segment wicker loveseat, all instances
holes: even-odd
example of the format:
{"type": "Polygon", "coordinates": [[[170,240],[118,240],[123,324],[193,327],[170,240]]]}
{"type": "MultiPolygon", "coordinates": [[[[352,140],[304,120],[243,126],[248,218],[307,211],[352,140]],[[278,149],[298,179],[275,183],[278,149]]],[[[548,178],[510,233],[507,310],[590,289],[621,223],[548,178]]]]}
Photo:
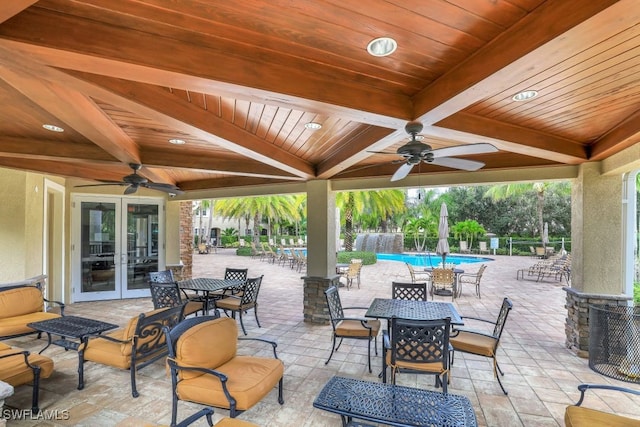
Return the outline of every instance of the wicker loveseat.
{"type": "MultiPolygon", "coordinates": [[[[0,340],[31,334],[37,332],[26,325],[29,323],[59,317],[64,314],[64,304],[56,301],[50,301],[44,298],[42,291],[42,282],[34,279],[11,284],[0,285],[0,340]],[[54,313],[45,311],[45,303],[54,304],[60,307],[60,313],[54,313]]],[[[45,276],[39,276],[40,279],[45,276]]]]}
{"type": "MultiPolygon", "coordinates": [[[[620,415],[606,412],[599,410],[581,406],[585,398],[585,394],[587,390],[595,390],[616,391],[640,396],[640,391],[612,385],[592,384],[581,384],[577,387],[581,394],[578,402],[574,405],[567,407],[565,413],[565,427],[636,427],[640,425],[640,419],[633,419],[620,415]]],[[[634,404],[630,399],[629,402],[630,406],[634,404]]]]}

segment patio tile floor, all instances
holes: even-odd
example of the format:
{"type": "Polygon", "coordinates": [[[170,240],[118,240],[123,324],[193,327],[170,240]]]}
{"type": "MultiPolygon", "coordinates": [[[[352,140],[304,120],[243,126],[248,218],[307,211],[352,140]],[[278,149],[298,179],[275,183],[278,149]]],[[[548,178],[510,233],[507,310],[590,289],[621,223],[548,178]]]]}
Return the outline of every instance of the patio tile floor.
{"type": "MultiPolygon", "coordinates": [[[[481,299],[475,297],[472,289],[463,289],[463,295],[455,303],[461,315],[495,319],[503,297],[508,296],[515,304],[505,327],[498,359],[505,374],[502,381],[510,394],[505,397],[493,375],[490,359],[457,353],[452,370],[449,392],[468,396],[474,406],[479,426],[563,426],[564,408],[578,399],[577,385],[582,382],[605,383],[637,387],[604,377],[589,369],[588,362],[565,348],[565,293],[560,282],[516,280],[516,271],[535,262],[533,258],[497,256],[488,265],[482,280],[481,299]]],[[[244,319],[249,336],[273,339],[278,342],[278,354],[285,364],[285,405],[278,405],[275,390],[257,405],[238,417],[265,427],[312,426],[340,426],[340,417],[312,408],[312,402],[327,380],[336,374],[376,381],[381,363],[380,355],[372,357],[374,373],[368,374],[366,342],[347,339],[328,365],[324,365],[331,347],[331,327],[327,325],[311,325],[303,322],[302,274],[289,268],[235,255],[232,249],[208,254],[194,254],[194,277],[222,277],[225,267],[247,267],[251,277],[264,274],[259,300],[259,317],[263,328],[258,328],[251,311],[244,319]]],[[[41,381],[41,409],[49,411],[68,410],[69,420],[28,419],[8,421],[8,426],[116,426],[169,425],[171,412],[171,385],[162,361],[144,368],[138,374],[139,398],[131,398],[129,372],[89,362],[85,366],[85,390],[77,390],[77,353],[57,348],[48,348],[45,353],[55,361],[54,375],[41,381]]],[[[408,271],[402,262],[380,261],[375,265],[362,267],[361,287],[340,291],[344,306],[368,306],[373,297],[389,297],[392,280],[410,281],[408,271]]],[[[129,318],[153,308],[149,298],[69,304],[65,313],[95,318],[123,325],[129,318]]],[[[588,405],[640,418],[640,401],[625,397],[612,399],[610,395],[593,393],[588,405]]],[[[30,387],[21,386],[6,402],[9,408],[30,408],[30,387]]],[[[398,384],[433,389],[433,376],[401,374],[398,384]]],[[[34,335],[5,341],[10,344],[38,352],[45,344],[34,335]]],[[[199,409],[199,405],[180,402],[178,418],[183,418],[199,409]]],[[[228,415],[228,411],[216,409],[215,419],[228,415]]],[[[477,271],[477,266],[468,264],[461,267],[468,271],[477,271]]],[[[243,347],[243,352],[252,352],[256,347],[243,347]]],[[[436,297],[447,302],[447,297],[436,297]]]]}

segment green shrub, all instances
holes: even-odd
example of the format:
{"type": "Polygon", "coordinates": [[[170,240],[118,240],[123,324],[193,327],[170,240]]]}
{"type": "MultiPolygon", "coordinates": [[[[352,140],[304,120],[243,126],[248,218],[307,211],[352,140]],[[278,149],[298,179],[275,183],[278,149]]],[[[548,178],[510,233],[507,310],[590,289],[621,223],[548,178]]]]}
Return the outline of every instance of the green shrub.
{"type": "Polygon", "coordinates": [[[337,263],[350,263],[352,259],[363,259],[363,265],[371,265],[377,263],[377,257],[375,253],[371,252],[360,251],[356,251],[348,252],[343,251],[337,253],[337,263]]]}
{"type": "Polygon", "coordinates": [[[241,256],[251,256],[252,252],[252,248],[248,247],[238,247],[236,250],[236,255],[241,256]]]}
{"type": "Polygon", "coordinates": [[[638,282],[634,283],[634,305],[639,305],[640,307],[640,283],[636,283],[638,282]]]}

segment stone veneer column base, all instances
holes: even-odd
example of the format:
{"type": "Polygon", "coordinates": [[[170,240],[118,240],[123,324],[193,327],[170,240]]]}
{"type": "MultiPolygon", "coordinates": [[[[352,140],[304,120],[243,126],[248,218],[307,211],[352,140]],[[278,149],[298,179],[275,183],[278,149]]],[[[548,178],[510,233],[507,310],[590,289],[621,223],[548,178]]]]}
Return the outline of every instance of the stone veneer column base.
{"type": "Polygon", "coordinates": [[[329,324],[330,318],[325,296],[324,291],[333,285],[339,286],[339,281],[340,275],[332,277],[303,277],[304,283],[304,322],[320,324],[329,324]]]}
{"type": "MultiPolygon", "coordinates": [[[[14,394],[14,388],[10,384],[0,381],[0,412],[4,406],[4,400],[8,397],[14,394]]],[[[6,427],[6,419],[2,418],[2,415],[0,415],[0,427],[6,427]]]]}
{"type": "Polygon", "coordinates": [[[583,293],[568,287],[562,287],[567,292],[565,309],[567,309],[567,315],[565,328],[566,338],[566,346],[573,351],[580,357],[588,359],[589,341],[589,306],[593,304],[606,305],[615,305],[626,306],[632,298],[625,295],[613,295],[591,294],[583,293]]]}

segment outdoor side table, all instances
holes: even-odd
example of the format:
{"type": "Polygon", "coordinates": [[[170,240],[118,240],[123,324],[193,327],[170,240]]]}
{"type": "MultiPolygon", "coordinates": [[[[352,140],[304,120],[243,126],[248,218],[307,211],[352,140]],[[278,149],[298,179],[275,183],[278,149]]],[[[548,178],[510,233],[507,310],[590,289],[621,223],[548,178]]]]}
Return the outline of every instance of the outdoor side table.
{"type": "Polygon", "coordinates": [[[313,403],[313,407],[340,415],[344,426],[351,425],[359,425],[352,419],[361,420],[393,426],[406,427],[420,427],[424,426],[437,427],[477,427],[477,422],[474,410],[469,399],[464,396],[384,383],[373,382],[350,378],[335,376],[329,380],[313,403]]]}
{"type": "MultiPolygon", "coordinates": [[[[46,332],[48,343],[39,353],[41,353],[52,344],[60,346],[67,350],[71,349],[77,351],[81,344],[85,342],[90,334],[99,334],[106,331],[118,328],[118,325],[113,324],[97,320],[75,316],[62,316],[62,317],[35,322],[29,323],[28,326],[39,332],[46,332]],[[60,339],[52,340],[52,335],[60,336],[60,339]]],[[[78,368],[79,377],[78,389],[82,389],[84,385],[81,370],[78,368]]]]}

